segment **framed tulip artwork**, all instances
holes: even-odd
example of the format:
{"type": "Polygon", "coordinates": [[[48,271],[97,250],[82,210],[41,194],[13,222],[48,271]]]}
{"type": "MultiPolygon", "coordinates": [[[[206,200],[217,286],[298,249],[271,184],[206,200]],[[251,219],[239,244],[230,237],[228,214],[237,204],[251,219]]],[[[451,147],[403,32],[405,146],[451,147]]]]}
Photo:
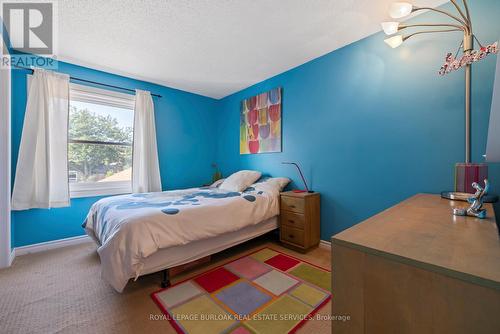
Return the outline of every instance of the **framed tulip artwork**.
{"type": "Polygon", "coordinates": [[[282,98],[281,88],[275,88],[271,90],[249,98],[242,101],[240,115],[240,154],[252,154],[278,152],[282,152],[282,135],[281,131],[282,109],[282,98]]]}

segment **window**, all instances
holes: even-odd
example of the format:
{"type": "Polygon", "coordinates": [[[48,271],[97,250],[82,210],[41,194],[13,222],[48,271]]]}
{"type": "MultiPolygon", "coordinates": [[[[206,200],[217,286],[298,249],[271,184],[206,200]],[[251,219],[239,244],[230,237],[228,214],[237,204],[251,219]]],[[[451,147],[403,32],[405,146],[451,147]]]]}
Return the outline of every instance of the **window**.
{"type": "Polygon", "coordinates": [[[70,84],[70,97],[68,139],[68,175],[71,197],[82,197],[131,193],[133,125],[135,96],[76,84],[70,84]]]}

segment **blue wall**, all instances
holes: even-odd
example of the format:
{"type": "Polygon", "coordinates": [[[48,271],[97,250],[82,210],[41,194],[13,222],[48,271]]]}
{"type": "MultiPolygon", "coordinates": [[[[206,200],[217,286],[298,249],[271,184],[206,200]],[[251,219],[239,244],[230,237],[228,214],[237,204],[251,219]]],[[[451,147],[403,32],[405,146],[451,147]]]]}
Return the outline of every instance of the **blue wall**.
{"type": "MultiPolygon", "coordinates": [[[[447,52],[455,52],[461,40],[461,33],[444,34],[410,39],[398,49],[390,49],[383,41],[385,35],[378,33],[225,98],[221,100],[218,109],[218,141],[216,159],[221,165],[225,175],[239,169],[256,169],[275,175],[290,176],[295,182],[299,181],[295,170],[289,166],[282,165],[281,161],[296,161],[300,163],[312,188],[322,194],[321,239],[328,240],[333,235],[419,192],[433,193],[453,189],[454,163],[464,161],[464,70],[441,77],[437,74],[447,52]],[[275,154],[239,155],[239,109],[241,100],[278,86],[283,87],[283,152],[275,154]]],[[[487,128],[492,92],[496,56],[490,56],[473,67],[473,161],[480,162],[485,151],[487,128]]],[[[495,42],[500,36],[500,2],[492,0],[470,2],[475,31],[483,43],[495,42]]],[[[490,168],[490,177],[493,183],[500,183],[500,167],[493,164],[490,168]]],[[[438,17],[433,14],[423,14],[413,21],[437,21],[438,17]]],[[[445,9],[452,10],[451,5],[445,5],[445,9]]]]}
{"type": "MultiPolygon", "coordinates": [[[[158,149],[163,189],[183,188],[200,185],[210,180],[213,171],[210,165],[215,154],[215,120],[214,116],[217,100],[153,84],[66,63],[59,62],[59,71],[76,77],[134,89],[138,88],[162,95],[162,98],[154,98],[158,149]]],[[[70,237],[84,234],[81,224],[91,205],[99,198],[83,198],[71,200],[71,207],[47,210],[41,209],[12,212],[13,247],[70,237]]],[[[13,183],[25,110],[27,93],[27,70],[12,70],[12,77],[12,181],[13,183]]]]}

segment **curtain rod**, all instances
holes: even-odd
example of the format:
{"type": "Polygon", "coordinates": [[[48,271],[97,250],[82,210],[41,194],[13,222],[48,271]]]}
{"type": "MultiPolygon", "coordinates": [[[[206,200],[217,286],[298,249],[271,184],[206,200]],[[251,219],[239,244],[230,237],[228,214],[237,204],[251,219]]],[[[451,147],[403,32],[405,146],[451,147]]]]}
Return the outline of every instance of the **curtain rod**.
{"type": "MultiPolygon", "coordinates": [[[[119,89],[135,93],[135,90],[128,88],[112,85],[93,81],[70,76],[70,79],[76,81],[88,83],[112,88],[119,89]]],[[[15,65],[11,65],[17,68],[26,70],[31,71],[32,75],[35,69],[15,65]]],[[[160,95],[151,93],[151,95],[159,98],[163,97],[160,95]]]]}

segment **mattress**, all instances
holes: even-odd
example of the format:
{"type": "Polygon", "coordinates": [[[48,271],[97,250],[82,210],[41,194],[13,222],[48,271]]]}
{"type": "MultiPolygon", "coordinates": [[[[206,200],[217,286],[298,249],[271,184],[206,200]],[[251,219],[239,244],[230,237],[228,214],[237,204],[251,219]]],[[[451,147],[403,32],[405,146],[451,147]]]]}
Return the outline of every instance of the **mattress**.
{"type": "Polygon", "coordinates": [[[278,218],[276,216],[260,223],[242,229],[238,231],[228,233],[207,239],[196,241],[186,245],[172,247],[160,250],[147,258],[146,259],[140,275],[144,275],[160,271],[169,268],[188,263],[209,255],[211,255],[259,236],[278,228],[278,218]]]}
{"type": "MultiPolygon", "coordinates": [[[[164,257],[155,254],[169,254],[169,250],[179,248],[187,250],[192,259],[202,257],[195,253],[189,253],[193,244],[228,235],[244,239],[245,235],[241,236],[237,232],[246,231],[258,233],[258,227],[255,231],[250,228],[279,215],[279,187],[270,182],[256,183],[242,192],[237,192],[214,188],[194,188],[153,193],[132,194],[105,198],[93,204],[84,223],[85,231],[99,244],[98,251],[101,261],[101,276],[113,286],[118,292],[122,291],[131,277],[136,278],[146,273],[178,265],[191,260],[180,256],[172,258],[168,256],[168,262],[164,261],[164,257]],[[152,261],[153,265],[145,266],[148,258],[160,258],[161,262],[152,261]]],[[[201,255],[208,255],[206,251],[201,255]]]]}

